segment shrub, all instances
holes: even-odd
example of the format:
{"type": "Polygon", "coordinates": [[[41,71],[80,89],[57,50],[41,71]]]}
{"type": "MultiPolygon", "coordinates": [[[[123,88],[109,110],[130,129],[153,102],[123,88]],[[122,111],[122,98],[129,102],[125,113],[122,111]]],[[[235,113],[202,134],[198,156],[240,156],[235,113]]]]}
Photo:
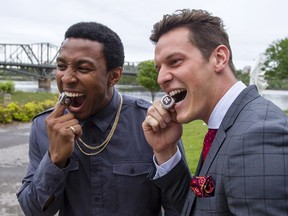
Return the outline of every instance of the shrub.
{"type": "Polygon", "coordinates": [[[12,116],[8,108],[2,107],[4,106],[0,106],[0,122],[3,123],[11,123],[13,120],[12,116]]]}
{"type": "Polygon", "coordinates": [[[13,102],[12,102],[7,105],[7,109],[10,113],[10,115],[11,115],[13,119],[18,120],[20,120],[20,117],[19,116],[21,115],[20,111],[21,109],[19,105],[13,102]]]}
{"type": "Polygon", "coordinates": [[[12,93],[15,91],[15,85],[13,81],[7,81],[3,82],[0,82],[0,91],[2,94],[9,93],[11,94],[12,93]]]}
{"type": "Polygon", "coordinates": [[[7,105],[7,107],[0,106],[0,123],[11,123],[13,120],[18,121],[24,122],[28,122],[32,120],[34,116],[54,106],[57,100],[57,99],[53,100],[47,100],[43,102],[37,102],[39,103],[32,102],[28,102],[25,104],[21,106],[16,103],[12,102],[7,105]]]}

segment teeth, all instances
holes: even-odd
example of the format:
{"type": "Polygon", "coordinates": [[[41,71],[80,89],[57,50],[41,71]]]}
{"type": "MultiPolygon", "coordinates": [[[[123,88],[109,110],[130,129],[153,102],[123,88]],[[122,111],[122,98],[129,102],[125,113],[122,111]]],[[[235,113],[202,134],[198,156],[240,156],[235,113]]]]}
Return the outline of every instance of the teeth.
{"type": "Polygon", "coordinates": [[[169,95],[172,97],[177,94],[183,91],[186,91],[183,89],[176,89],[178,90],[174,90],[170,92],[169,91],[169,95]]]}
{"type": "Polygon", "coordinates": [[[65,95],[68,97],[79,97],[85,95],[82,93],[77,93],[65,92],[65,95]]]}

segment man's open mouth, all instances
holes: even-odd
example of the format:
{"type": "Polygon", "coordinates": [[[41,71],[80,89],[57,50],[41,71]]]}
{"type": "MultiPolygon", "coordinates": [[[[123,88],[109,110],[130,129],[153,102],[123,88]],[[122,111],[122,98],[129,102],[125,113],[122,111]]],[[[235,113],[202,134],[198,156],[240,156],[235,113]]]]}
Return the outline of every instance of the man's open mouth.
{"type": "Polygon", "coordinates": [[[169,94],[175,101],[177,103],[183,100],[184,100],[185,96],[186,98],[187,90],[183,89],[176,89],[178,90],[174,90],[170,92],[169,93],[169,94]]]}
{"type": "Polygon", "coordinates": [[[83,104],[86,98],[86,96],[82,93],[77,93],[65,92],[65,97],[66,95],[69,100],[70,100],[69,102],[69,106],[74,107],[81,107],[83,104]]]}

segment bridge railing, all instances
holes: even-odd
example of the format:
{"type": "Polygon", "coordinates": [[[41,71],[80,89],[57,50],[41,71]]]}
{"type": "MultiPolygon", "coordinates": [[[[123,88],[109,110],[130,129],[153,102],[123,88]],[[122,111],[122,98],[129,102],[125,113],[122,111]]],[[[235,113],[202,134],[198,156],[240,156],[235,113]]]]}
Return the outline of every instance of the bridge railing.
{"type": "Polygon", "coordinates": [[[58,53],[59,48],[56,46],[50,43],[36,43],[32,44],[0,44],[0,62],[21,63],[32,64],[36,65],[47,64],[51,64],[55,63],[56,57],[58,53]]]}
{"type": "MultiPolygon", "coordinates": [[[[0,44],[0,69],[8,71],[14,73],[19,73],[23,75],[31,76],[35,77],[39,79],[44,79],[49,78],[54,75],[54,72],[56,68],[56,59],[60,48],[50,43],[36,43],[34,44],[0,44]]],[[[136,75],[138,62],[125,62],[123,70],[123,74],[130,75],[136,75]]]]}

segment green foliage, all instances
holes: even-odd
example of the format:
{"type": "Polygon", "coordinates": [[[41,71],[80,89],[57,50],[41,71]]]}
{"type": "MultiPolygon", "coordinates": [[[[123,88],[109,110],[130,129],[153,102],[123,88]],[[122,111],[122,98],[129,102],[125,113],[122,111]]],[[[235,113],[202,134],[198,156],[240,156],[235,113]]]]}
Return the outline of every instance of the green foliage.
{"type": "MultiPolygon", "coordinates": [[[[29,92],[15,91],[11,96],[12,101],[17,101],[20,105],[24,105],[25,103],[32,102],[39,102],[47,100],[55,100],[58,98],[59,94],[44,92],[29,92]]],[[[1,96],[0,99],[1,101],[1,96]]]]}
{"type": "Polygon", "coordinates": [[[250,81],[250,77],[249,73],[243,73],[243,72],[242,70],[238,70],[236,71],[237,79],[242,81],[244,84],[249,85],[250,81]]]}
{"type": "Polygon", "coordinates": [[[34,116],[54,106],[57,101],[56,97],[55,100],[48,100],[37,102],[28,102],[23,105],[20,105],[16,103],[12,102],[7,105],[7,108],[2,105],[0,105],[0,123],[11,123],[12,121],[16,121],[27,122],[31,121],[34,116]]]}
{"type": "MultiPolygon", "coordinates": [[[[276,86],[280,86],[278,87],[282,88],[282,84],[284,84],[288,82],[288,38],[283,38],[285,39],[275,41],[266,49],[265,53],[266,57],[266,61],[264,63],[264,69],[266,72],[266,74],[269,85],[273,84],[277,80],[275,87],[276,86]],[[271,84],[269,81],[270,79],[272,82],[271,84]]],[[[287,84],[286,87],[287,89],[287,84]]]]}
{"type": "Polygon", "coordinates": [[[267,89],[280,90],[286,90],[284,89],[288,90],[288,79],[283,80],[275,78],[270,78],[267,80],[269,85],[268,85],[267,89]]]}
{"type": "Polygon", "coordinates": [[[13,81],[7,81],[3,82],[0,82],[0,92],[1,94],[10,93],[10,94],[14,92],[15,90],[15,85],[13,81]]]}
{"type": "Polygon", "coordinates": [[[58,97],[55,97],[54,100],[46,100],[42,102],[39,103],[39,107],[40,106],[42,110],[46,110],[50,108],[54,107],[58,99],[58,97]]]}
{"type": "Polygon", "coordinates": [[[13,119],[17,120],[21,120],[21,117],[20,116],[22,115],[20,111],[21,111],[21,109],[19,105],[13,102],[9,103],[7,106],[7,110],[10,114],[12,118],[13,119]]]}
{"type": "Polygon", "coordinates": [[[160,87],[157,82],[157,78],[158,74],[156,70],[155,65],[153,60],[147,60],[149,61],[144,61],[139,63],[138,68],[137,79],[138,83],[150,91],[152,96],[152,101],[154,101],[155,93],[159,91],[160,89],[160,87]]]}
{"type": "Polygon", "coordinates": [[[12,116],[8,108],[1,106],[0,107],[0,123],[11,123],[13,120],[12,116]]]}

